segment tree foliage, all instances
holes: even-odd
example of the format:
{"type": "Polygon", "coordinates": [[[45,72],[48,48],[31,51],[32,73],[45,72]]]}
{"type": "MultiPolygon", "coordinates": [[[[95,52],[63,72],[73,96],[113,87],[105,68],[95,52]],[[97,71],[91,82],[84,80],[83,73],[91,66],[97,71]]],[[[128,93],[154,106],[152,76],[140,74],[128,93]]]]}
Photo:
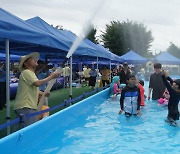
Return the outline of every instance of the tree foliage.
{"type": "Polygon", "coordinates": [[[175,44],[171,42],[169,47],[168,47],[167,51],[173,55],[174,56],[178,58],[180,58],[180,48],[175,45],[175,44]]]}
{"type": "Polygon", "coordinates": [[[124,20],[123,22],[117,21],[111,21],[110,24],[107,24],[105,30],[105,32],[102,32],[101,38],[103,43],[104,43],[104,46],[114,53],[118,55],[122,55],[129,51],[130,50],[132,50],[143,56],[147,56],[149,55],[149,51],[148,51],[151,46],[153,39],[151,32],[152,31],[148,31],[146,27],[141,23],[134,22],[126,20],[128,21],[125,22],[124,20]]]}
{"type": "Polygon", "coordinates": [[[97,31],[94,27],[87,36],[86,38],[93,42],[93,43],[97,44],[98,42],[96,38],[96,35],[97,31]]]}

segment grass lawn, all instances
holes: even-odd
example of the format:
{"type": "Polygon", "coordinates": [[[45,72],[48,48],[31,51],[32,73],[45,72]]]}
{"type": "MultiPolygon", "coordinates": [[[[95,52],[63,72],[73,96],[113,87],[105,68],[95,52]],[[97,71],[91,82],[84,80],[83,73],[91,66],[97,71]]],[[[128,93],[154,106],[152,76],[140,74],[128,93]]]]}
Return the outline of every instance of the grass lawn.
{"type": "MultiPolygon", "coordinates": [[[[48,99],[49,105],[49,107],[51,107],[61,103],[65,100],[68,100],[69,98],[69,93],[70,89],[68,88],[62,88],[55,91],[52,91],[51,94],[48,99]]],[[[73,87],[72,91],[73,97],[74,98],[81,95],[82,94],[86,92],[89,92],[93,90],[89,87],[87,87],[77,88],[73,87]]],[[[6,109],[4,109],[0,111],[0,124],[6,123],[6,109]]],[[[11,120],[15,119],[15,115],[13,110],[14,104],[14,102],[16,101],[12,100],[10,102],[10,108],[11,120]]],[[[0,130],[0,138],[4,137],[5,135],[6,137],[6,129],[2,129],[4,130],[0,130]]],[[[52,114],[59,111],[60,110],[62,109],[56,109],[58,110],[54,110],[49,114],[52,114]]]]}

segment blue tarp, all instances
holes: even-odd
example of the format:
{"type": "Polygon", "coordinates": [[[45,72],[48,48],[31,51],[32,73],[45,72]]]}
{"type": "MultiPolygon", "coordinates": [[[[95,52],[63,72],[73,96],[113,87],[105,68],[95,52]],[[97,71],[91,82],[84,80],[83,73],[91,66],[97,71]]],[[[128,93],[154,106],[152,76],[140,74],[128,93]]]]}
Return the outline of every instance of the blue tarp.
{"type": "Polygon", "coordinates": [[[99,48],[98,47],[98,46],[88,39],[83,40],[88,44],[96,49],[97,51],[102,53],[103,54],[107,56],[105,57],[108,57],[109,60],[111,56],[109,55],[111,54],[103,51],[99,48]]]}
{"type": "Polygon", "coordinates": [[[157,56],[156,56],[155,60],[162,64],[171,65],[179,65],[180,63],[180,59],[177,58],[172,55],[166,51],[161,53],[157,56]]]}
{"type": "MultiPolygon", "coordinates": [[[[109,64],[110,62],[110,61],[108,60],[111,59],[111,62],[111,63],[116,62],[116,63],[118,62],[122,63],[123,62],[121,58],[118,56],[105,49],[105,48],[100,45],[97,45],[95,44],[91,41],[87,39],[85,39],[84,42],[97,49],[97,50],[102,52],[102,54],[107,54],[105,55],[109,57],[109,58],[109,59],[108,59],[102,58],[98,58],[98,64],[103,63],[109,64]]],[[[96,63],[97,61],[97,59],[90,57],[85,56],[81,56],[79,57],[73,58],[73,62],[77,63],[79,62],[88,63],[86,62],[91,63],[96,63]]],[[[49,57],[50,61],[51,61],[54,62],[52,61],[60,62],[60,58],[54,57],[50,58],[49,57]]],[[[68,31],[64,31],[65,34],[68,31]]],[[[74,35],[73,33],[70,35],[74,35]]],[[[71,33],[70,31],[69,33],[71,33]]]]}
{"type": "MultiPolygon", "coordinates": [[[[76,38],[77,36],[71,32],[70,31],[62,30],[55,29],[55,28],[51,26],[39,17],[35,17],[33,18],[27,20],[25,20],[29,23],[53,35],[61,38],[67,39],[72,43],[69,43],[69,49],[72,45],[72,44],[76,38]]],[[[94,48],[83,41],[82,43],[81,41],[81,43],[77,49],[74,53],[76,55],[83,55],[97,57],[97,56],[100,57],[109,58],[109,57],[105,55],[107,54],[103,54],[99,52],[94,48]]]]}
{"type": "Polygon", "coordinates": [[[45,52],[41,49],[45,49],[49,51],[49,50],[53,48],[55,49],[68,51],[69,50],[68,45],[69,44],[68,39],[66,42],[63,38],[61,41],[61,39],[47,33],[46,33],[40,29],[29,24],[23,20],[6,11],[1,8],[0,9],[0,49],[4,50],[5,49],[4,44],[5,40],[8,39],[10,40],[10,49],[17,50],[29,50],[45,52]],[[38,46],[44,46],[45,48],[40,47],[38,46]]]}
{"type": "MultiPolygon", "coordinates": [[[[97,53],[96,52],[96,57],[102,58],[106,58],[103,60],[107,59],[106,60],[111,58],[110,54],[112,53],[105,52],[98,47],[97,46],[97,45],[93,43],[93,42],[88,39],[85,39],[84,42],[95,49],[96,49],[97,53]]],[[[73,33],[71,31],[63,30],[59,30],[63,35],[67,36],[67,37],[72,39],[75,40],[77,36],[73,33]]]]}
{"type": "MultiPolygon", "coordinates": [[[[118,56],[104,48],[103,46],[94,44],[93,42],[88,39],[86,39],[83,41],[97,50],[99,52],[98,57],[105,58],[112,60],[118,62],[122,62],[122,59],[118,56]]],[[[64,30],[59,30],[64,36],[68,36],[67,37],[72,39],[75,40],[77,36],[70,31],[64,30]]],[[[105,59],[103,60],[106,61],[105,59]]]]}
{"type": "MultiPolygon", "coordinates": [[[[105,52],[104,52],[98,48],[97,47],[94,43],[87,39],[86,38],[83,42],[89,46],[93,47],[92,48],[96,49],[96,52],[94,56],[97,57],[103,58],[110,59],[109,54],[108,54],[105,52]]],[[[73,42],[75,40],[77,36],[73,33],[71,31],[65,30],[59,30],[59,32],[70,39],[72,39],[73,42]]]]}
{"type": "MultiPolygon", "coordinates": [[[[79,51],[77,52],[76,50],[75,54],[84,55],[92,56],[96,58],[97,57],[105,58],[109,58],[108,55],[104,54],[100,51],[99,51],[95,48],[87,43],[83,40],[83,42],[79,45],[83,45],[93,48],[94,51],[95,49],[95,52],[91,52],[87,53],[84,51],[79,51]]],[[[72,31],[64,30],[58,30],[60,33],[74,42],[78,36],[71,32],[72,31]]],[[[85,59],[90,59],[88,58],[93,59],[89,57],[85,59]]]]}
{"type": "Polygon", "coordinates": [[[103,45],[98,44],[97,46],[103,51],[107,53],[110,53],[110,59],[113,61],[123,62],[122,58],[119,58],[121,57],[111,52],[102,46],[103,45]]]}
{"type": "Polygon", "coordinates": [[[120,57],[121,58],[126,62],[128,62],[128,64],[145,64],[147,61],[147,59],[143,57],[131,50],[131,51],[128,52],[120,57]]]}

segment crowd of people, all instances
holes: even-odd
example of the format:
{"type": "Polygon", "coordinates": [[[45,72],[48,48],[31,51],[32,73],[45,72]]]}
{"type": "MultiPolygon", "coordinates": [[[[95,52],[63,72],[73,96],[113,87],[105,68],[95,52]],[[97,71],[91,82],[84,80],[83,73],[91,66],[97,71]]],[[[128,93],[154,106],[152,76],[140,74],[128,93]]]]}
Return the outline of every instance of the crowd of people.
{"type": "MultiPolygon", "coordinates": [[[[159,63],[155,63],[154,66],[154,73],[150,75],[148,94],[148,100],[153,99],[151,100],[155,100],[159,103],[161,99],[166,99],[165,103],[168,107],[168,114],[166,122],[170,123],[172,125],[177,125],[176,120],[179,120],[179,115],[178,106],[180,99],[180,79],[172,80],[169,75],[166,71],[162,69],[162,65],[159,63]],[[152,96],[151,98],[151,94],[152,92],[152,96]]],[[[123,83],[124,80],[121,80],[121,78],[126,78],[126,86],[122,89],[121,93],[120,102],[120,108],[119,114],[120,114],[124,111],[126,116],[137,115],[141,115],[140,108],[140,106],[144,106],[144,100],[146,97],[144,94],[144,89],[143,87],[144,83],[141,79],[138,81],[135,75],[133,75],[132,71],[126,71],[128,70],[125,65],[125,68],[121,69],[125,72],[118,73],[120,74],[118,84],[123,83]]],[[[163,104],[162,102],[159,104],[163,104]]]]}
{"type": "MultiPolygon", "coordinates": [[[[145,68],[141,67],[138,71],[133,70],[126,62],[111,70],[105,65],[98,70],[93,66],[91,68],[87,65],[83,68],[82,72],[79,72],[80,79],[84,79],[85,83],[85,86],[90,86],[94,89],[97,84],[97,79],[100,79],[100,83],[97,87],[102,86],[110,85],[110,94],[113,99],[115,99],[119,93],[120,95],[120,109],[119,114],[122,114],[124,112],[127,117],[134,115],[136,116],[141,115],[141,106],[145,106],[145,98],[146,100],[144,85],[145,72],[145,68]]],[[[64,77],[64,86],[65,88],[69,86],[70,78],[70,68],[67,63],[63,68],[63,73],[61,74],[55,71],[49,73],[49,69],[46,63],[38,59],[40,54],[35,52],[28,55],[22,56],[19,65],[20,76],[19,77],[17,94],[16,95],[14,107],[14,111],[17,117],[19,117],[23,114],[33,113],[37,111],[38,104],[43,94],[46,96],[44,101],[44,105],[42,109],[48,109],[48,98],[47,98],[50,94],[50,92],[44,94],[45,89],[48,82],[53,79],[59,77],[60,75],[64,77]]],[[[157,100],[158,104],[163,104],[162,99],[166,101],[166,105],[168,105],[168,112],[167,121],[171,123],[177,123],[174,121],[179,120],[179,116],[178,105],[180,98],[180,79],[172,80],[166,71],[162,69],[162,65],[159,63],[154,63],[154,73],[151,74],[149,78],[149,86],[147,99],[157,100]]],[[[0,107],[1,111],[6,104],[6,96],[4,95],[6,86],[5,69],[5,65],[1,64],[0,67],[0,107]]],[[[21,123],[15,126],[15,131],[16,130],[29,125],[37,121],[37,116],[27,119],[23,125],[23,127],[21,123]]]]}

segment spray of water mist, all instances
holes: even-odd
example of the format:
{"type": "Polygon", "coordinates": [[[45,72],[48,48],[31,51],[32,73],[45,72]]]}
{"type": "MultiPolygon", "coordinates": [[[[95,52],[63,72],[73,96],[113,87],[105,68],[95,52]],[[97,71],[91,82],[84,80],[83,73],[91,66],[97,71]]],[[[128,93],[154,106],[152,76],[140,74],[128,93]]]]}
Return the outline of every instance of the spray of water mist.
{"type": "Polygon", "coordinates": [[[78,37],[76,37],[75,42],[74,40],[73,44],[70,49],[66,57],[68,58],[72,56],[72,55],[79,45],[83,40],[90,32],[93,28],[92,24],[92,20],[93,21],[100,10],[105,3],[105,0],[101,0],[97,6],[95,10],[92,15],[88,21],[85,25],[82,31],[78,37]]]}

